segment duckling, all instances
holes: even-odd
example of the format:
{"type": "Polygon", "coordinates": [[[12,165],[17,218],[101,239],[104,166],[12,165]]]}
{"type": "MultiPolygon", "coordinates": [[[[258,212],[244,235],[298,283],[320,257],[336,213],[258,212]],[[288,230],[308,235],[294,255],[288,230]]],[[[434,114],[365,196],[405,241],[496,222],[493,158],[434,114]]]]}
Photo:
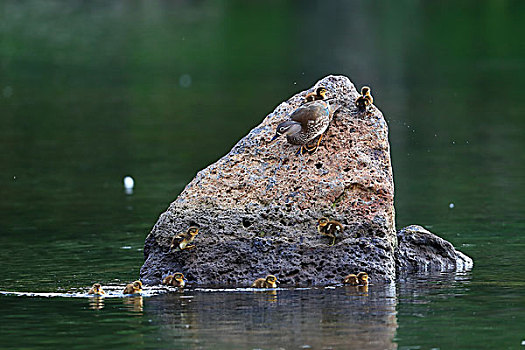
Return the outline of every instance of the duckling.
{"type": "Polygon", "coordinates": [[[321,86],[315,90],[315,92],[308,93],[304,98],[304,102],[310,102],[318,100],[322,100],[326,98],[326,94],[327,90],[325,87],[321,86]]]}
{"type": "Polygon", "coordinates": [[[361,112],[362,111],[366,111],[367,107],[372,104],[373,104],[373,97],[372,97],[370,88],[368,86],[364,86],[361,90],[361,96],[360,96],[355,100],[355,104],[361,112]]]}
{"type": "Polygon", "coordinates": [[[183,274],[181,273],[176,273],[173,275],[169,275],[164,278],[163,283],[165,285],[172,286],[180,288],[183,288],[185,285],[185,279],[183,274]]]}
{"type": "Polygon", "coordinates": [[[252,285],[252,288],[277,288],[277,284],[280,283],[274,275],[269,275],[265,278],[260,278],[256,279],[252,285]]]}
{"type": "Polygon", "coordinates": [[[363,272],[359,272],[357,275],[357,279],[359,280],[359,285],[363,285],[366,286],[368,285],[368,281],[369,277],[367,273],[363,272]]]}
{"type": "Polygon", "coordinates": [[[339,222],[335,220],[330,220],[325,217],[323,217],[318,220],[318,227],[317,225],[318,232],[325,236],[332,237],[332,243],[329,245],[332,246],[335,244],[336,237],[337,238],[343,230],[343,225],[339,222]]]}
{"type": "Polygon", "coordinates": [[[305,150],[311,153],[316,151],[320,143],[324,133],[328,128],[330,121],[330,117],[333,112],[333,110],[329,103],[321,100],[309,103],[298,108],[290,115],[290,119],[278,125],[275,135],[270,142],[282,135],[286,135],[287,141],[291,144],[301,146],[297,153],[302,155],[305,150]],[[319,137],[315,146],[308,146],[309,143],[319,137]]]}
{"type": "Polygon", "coordinates": [[[127,285],[124,290],[123,293],[124,294],[136,294],[142,292],[142,282],[138,280],[132,283],[128,284],[127,285]]]}
{"type": "Polygon", "coordinates": [[[194,240],[195,236],[199,233],[199,229],[195,226],[191,226],[187,231],[187,232],[179,234],[173,237],[170,247],[170,251],[181,251],[185,249],[190,249],[195,247],[195,245],[187,245],[194,240]]]}
{"type": "Polygon", "coordinates": [[[98,295],[102,295],[105,294],[105,293],[101,287],[101,284],[97,283],[95,283],[88,292],[88,294],[98,295]]]}
{"type": "Polygon", "coordinates": [[[356,286],[359,285],[359,281],[357,276],[354,274],[350,274],[343,278],[343,284],[348,284],[352,286],[356,286]]]}

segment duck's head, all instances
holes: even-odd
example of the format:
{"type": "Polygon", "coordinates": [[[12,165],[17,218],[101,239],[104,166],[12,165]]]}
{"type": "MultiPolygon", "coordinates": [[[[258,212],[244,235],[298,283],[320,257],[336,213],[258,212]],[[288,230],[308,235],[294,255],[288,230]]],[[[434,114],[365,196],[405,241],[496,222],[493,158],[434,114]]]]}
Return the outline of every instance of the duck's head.
{"type": "Polygon", "coordinates": [[[370,87],[366,86],[363,86],[361,90],[361,94],[364,95],[362,96],[370,94],[370,87]]]}
{"type": "Polygon", "coordinates": [[[359,283],[357,275],[351,274],[344,278],[343,283],[346,284],[357,285],[359,283]]]}
{"type": "Polygon", "coordinates": [[[92,287],[95,292],[95,293],[100,294],[104,294],[104,291],[102,291],[101,286],[102,285],[98,283],[94,283],[92,287]]]}
{"type": "Polygon", "coordinates": [[[295,121],[290,120],[282,123],[277,126],[276,133],[274,137],[273,137],[271,141],[275,140],[277,138],[282,135],[292,135],[297,133],[301,131],[301,125],[300,123],[295,121]]]}
{"type": "Polygon", "coordinates": [[[176,273],[173,275],[173,279],[177,281],[182,285],[186,284],[185,283],[185,279],[183,274],[181,273],[176,273]]]}
{"type": "Polygon", "coordinates": [[[273,286],[272,287],[272,288],[276,288],[276,287],[279,282],[275,276],[273,275],[268,275],[265,280],[266,280],[266,282],[273,286]]]}
{"type": "Polygon", "coordinates": [[[321,86],[316,89],[316,94],[319,96],[323,97],[323,100],[325,97],[327,96],[325,96],[328,90],[323,86],[321,86]]]}
{"type": "Polygon", "coordinates": [[[359,281],[360,284],[364,284],[367,285],[369,277],[367,273],[363,272],[359,272],[357,275],[357,277],[359,281]]]}
{"type": "Polygon", "coordinates": [[[199,232],[199,231],[198,227],[194,226],[192,226],[188,229],[188,233],[192,236],[196,236],[199,232]]]}
{"type": "Polygon", "coordinates": [[[143,290],[142,289],[142,282],[138,280],[133,282],[133,286],[134,290],[139,291],[143,290]]]}
{"type": "Polygon", "coordinates": [[[329,221],[329,219],[325,217],[320,217],[322,218],[318,219],[318,225],[321,227],[323,227],[327,225],[329,221]]]}

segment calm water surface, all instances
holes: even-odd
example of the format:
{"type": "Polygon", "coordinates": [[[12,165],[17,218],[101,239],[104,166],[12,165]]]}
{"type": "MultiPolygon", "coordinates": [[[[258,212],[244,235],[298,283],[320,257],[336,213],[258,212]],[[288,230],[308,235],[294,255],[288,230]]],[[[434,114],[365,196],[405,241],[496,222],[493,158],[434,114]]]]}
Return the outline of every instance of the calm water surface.
{"type": "Polygon", "coordinates": [[[150,293],[143,297],[91,299],[84,296],[59,297],[0,295],[2,348],[91,348],[298,349],[309,346],[315,349],[520,349],[525,336],[525,203],[525,99],[525,44],[519,38],[524,36],[525,3],[518,1],[486,1],[463,3],[408,1],[402,6],[380,2],[274,2],[269,5],[237,1],[163,2],[103,2],[5,1],[0,4],[0,222],[0,291],[81,294],[94,282],[120,287],[138,277],[144,239],[159,215],[199,170],[218,159],[280,102],[330,73],[347,74],[358,86],[370,84],[377,104],[389,122],[396,190],[397,227],[418,223],[446,238],[476,261],[471,273],[410,277],[392,286],[372,285],[367,292],[341,287],[333,289],[281,289],[273,293],[234,289],[208,289],[192,287],[181,293],[150,293]],[[122,178],[130,173],[137,181],[133,195],[123,193],[122,178]]]}

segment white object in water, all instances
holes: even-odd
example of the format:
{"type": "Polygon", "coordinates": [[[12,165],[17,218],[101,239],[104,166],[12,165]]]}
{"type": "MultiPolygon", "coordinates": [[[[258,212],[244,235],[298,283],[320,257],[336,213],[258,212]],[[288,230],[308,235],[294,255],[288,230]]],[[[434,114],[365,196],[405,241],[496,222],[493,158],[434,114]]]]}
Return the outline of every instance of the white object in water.
{"type": "Polygon", "coordinates": [[[126,176],[123,181],[125,189],[132,189],[134,186],[134,179],[130,176],[126,176]]]}
{"type": "Polygon", "coordinates": [[[451,209],[455,207],[455,204],[454,203],[450,203],[449,206],[450,210],[451,209]]]}

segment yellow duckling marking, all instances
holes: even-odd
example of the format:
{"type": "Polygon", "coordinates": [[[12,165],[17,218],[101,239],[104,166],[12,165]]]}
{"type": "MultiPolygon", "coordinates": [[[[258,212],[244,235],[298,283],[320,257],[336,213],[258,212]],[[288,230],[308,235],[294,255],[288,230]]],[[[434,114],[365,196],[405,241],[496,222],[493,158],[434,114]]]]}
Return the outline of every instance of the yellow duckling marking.
{"type": "Polygon", "coordinates": [[[142,292],[142,282],[138,280],[132,283],[128,284],[127,285],[124,290],[123,293],[124,294],[136,294],[142,292]]]}
{"type": "Polygon", "coordinates": [[[354,274],[350,274],[343,278],[343,284],[347,284],[353,286],[368,286],[368,282],[369,278],[368,274],[364,272],[360,272],[356,275],[354,274]]]}
{"type": "Polygon", "coordinates": [[[333,246],[335,243],[336,238],[339,237],[343,230],[343,225],[339,222],[335,220],[330,220],[325,217],[323,217],[318,220],[318,224],[317,228],[319,233],[321,234],[332,238],[332,242],[329,246],[333,246]]]}
{"type": "Polygon", "coordinates": [[[196,246],[188,244],[191,243],[199,233],[199,229],[195,226],[191,226],[187,231],[187,232],[179,234],[173,237],[170,247],[170,251],[180,251],[186,249],[190,249],[196,246]]]}
{"type": "Polygon", "coordinates": [[[361,96],[360,96],[355,100],[355,104],[361,112],[362,111],[366,111],[368,106],[372,105],[374,100],[373,99],[370,88],[368,86],[364,86],[361,90],[361,96]]]}
{"type": "Polygon", "coordinates": [[[166,276],[163,281],[164,286],[165,285],[172,286],[180,288],[183,288],[185,285],[185,279],[183,274],[181,273],[174,273],[176,274],[166,276]]]}
{"type": "Polygon", "coordinates": [[[367,273],[363,272],[359,272],[357,275],[357,277],[359,281],[359,285],[362,285],[366,286],[368,285],[368,281],[369,277],[367,273]]]}
{"type": "Polygon", "coordinates": [[[88,292],[88,294],[95,295],[101,295],[105,294],[105,293],[101,287],[101,284],[97,283],[95,283],[88,292]]]}
{"type": "Polygon", "coordinates": [[[277,288],[277,284],[280,283],[274,275],[269,275],[265,277],[267,278],[259,278],[254,281],[252,285],[252,288],[277,288]]]}
{"type": "Polygon", "coordinates": [[[359,281],[357,276],[354,274],[350,274],[343,278],[343,284],[347,284],[352,286],[356,286],[359,285],[359,281]]]}
{"type": "Polygon", "coordinates": [[[305,97],[304,100],[306,102],[310,102],[318,100],[322,100],[326,98],[327,89],[325,87],[321,86],[317,88],[315,92],[308,93],[305,97]]]}

